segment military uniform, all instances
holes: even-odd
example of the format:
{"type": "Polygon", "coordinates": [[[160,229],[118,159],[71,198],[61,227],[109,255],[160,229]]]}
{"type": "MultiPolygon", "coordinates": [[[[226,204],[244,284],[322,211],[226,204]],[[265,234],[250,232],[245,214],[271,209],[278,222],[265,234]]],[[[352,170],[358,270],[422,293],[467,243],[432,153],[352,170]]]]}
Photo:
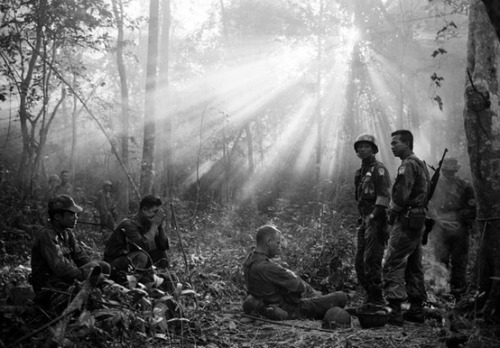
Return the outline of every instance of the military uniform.
{"type": "Polygon", "coordinates": [[[274,320],[306,318],[322,319],[329,308],[336,306],[344,307],[346,303],[346,295],[340,291],[326,295],[322,295],[290,270],[280,266],[263,253],[252,252],[247,258],[243,265],[246,286],[249,295],[242,306],[246,313],[263,315],[274,320]]]}
{"type": "MultiPolygon", "coordinates": [[[[166,252],[169,248],[169,242],[165,231],[162,225],[158,226],[158,231],[154,241],[148,241],[145,235],[151,227],[151,222],[137,213],[137,214],[120,222],[106,243],[104,253],[104,260],[109,263],[113,268],[112,277],[117,277],[119,272],[127,272],[130,259],[137,269],[145,269],[151,266],[150,258],[155,263],[164,268],[169,266],[168,256],[166,252]]],[[[149,281],[150,276],[147,272],[143,274],[144,278],[143,282],[149,281]]]]}
{"type": "Polygon", "coordinates": [[[390,237],[387,256],[383,270],[384,278],[384,292],[389,303],[399,303],[407,298],[412,305],[421,306],[426,299],[426,294],[424,282],[424,274],[422,264],[422,247],[421,242],[424,231],[425,215],[425,208],[430,180],[426,165],[412,153],[409,157],[403,160],[398,170],[396,179],[392,189],[392,199],[390,205],[391,211],[397,214],[397,218],[393,226],[390,237]]]}
{"type": "Polygon", "coordinates": [[[95,205],[99,213],[101,226],[103,225],[111,229],[114,229],[117,216],[117,211],[115,202],[112,193],[105,190],[106,189],[102,189],[98,191],[95,203],[95,205]]]}
{"type": "Polygon", "coordinates": [[[450,278],[451,291],[458,293],[466,289],[466,271],[468,259],[469,245],[469,227],[467,221],[472,221],[475,217],[474,191],[470,182],[455,176],[442,175],[438,183],[432,200],[430,205],[436,215],[436,223],[430,236],[431,242],[434,246],[435,256],[436,260],[444,264],[448,267],[451,260],[451,280],[450,278]]]}
{"type": "Polygon", "coordinates": [[[358,203],[358,209],[361,215],[361,223],[357,232],[357,250],[355,260],[355,267],[359,283],[362,285],[367,294],[366,302],[376,304],[384,304],[382,288],[382,261],[384,250],[388,237],[387,224],[385,218],[385,213],[376,217],[370,216],[377,205],[385,210],[388,206],[390,201],[390,177],[388,172],[384,165],[373,156],[362,161],[362,167],[356,171],[355,176],[356,200],[358,203]]]}
{"type": "Polygon", "coordinates": [[[81,248],[75,239],[73,232],[69,229],[59,230],[51,224],[41,229],[36,236],[32,249],[31,264],[32,270],[31,283],[35,292],[41,291],[42,287],[64,289],[71,285],[75,279],[80,280],[84,280],[84,272],[81,267],[92,261],[81,248]]]}

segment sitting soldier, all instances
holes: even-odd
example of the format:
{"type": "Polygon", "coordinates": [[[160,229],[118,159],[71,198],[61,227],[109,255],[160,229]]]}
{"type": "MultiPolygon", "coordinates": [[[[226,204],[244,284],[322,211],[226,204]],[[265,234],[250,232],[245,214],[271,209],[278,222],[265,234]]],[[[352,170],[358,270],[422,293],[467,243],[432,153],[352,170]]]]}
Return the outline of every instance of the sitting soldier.
{"type": "Polygon", "coordinates": [[[290,270],[283,267],[271,260],[281,253],[281,232],[273,226],[266,225],[259,228],[256,235],[256,248],[247,258],[243,265],[244,274],[248,295],[243,304],[243,309],[246,314],[262,315],[273,320],[280,320],[304,318],[322,319],[330,307],[345,307],[348,297],[342,292],[338,292],[322,295],[290,270]]]}
{"type": "Polygon", "coordinates": [[[37,233],[32,249],[31,266],[32,267],[31,282],[35,294],[39,295],[37,299],[43,304],[50,296],[51,289],[64,291],[73,284],[75,280],[81,281],[86,279],[94,267],[100,266],[103,274],[110,274],[110,265],[102,261],[92,261],[79,245],[72,231],[77,222],[77,214],[84,210],[77,205],[71,197],[66,195],[59,195],[49,199],[48,206],[49,223],[37,233]],[[49,294],[45,293],[43,288],[48,289],[49,294]]]}
{"type": "Polygon", "coordinates": [[[154,277],[152,271],[153,264],[161,268],[168,268],[169,264],[167,252],[169,248],[169,241],[165,229],[165,224],[166,214],[162,207],[162,202],[160,198],[150,195],[146,195],[140,202],[139,210],[135,215],[120,222],[106,243],[104,253],[104,260],[110,263],[112,267],[112,271],[111,278],[121,283],[125,281],[124,277],[128,270],[129,266],[133,267],[139,277],[138,281],[144,284],[154,281],[154,277]]]}

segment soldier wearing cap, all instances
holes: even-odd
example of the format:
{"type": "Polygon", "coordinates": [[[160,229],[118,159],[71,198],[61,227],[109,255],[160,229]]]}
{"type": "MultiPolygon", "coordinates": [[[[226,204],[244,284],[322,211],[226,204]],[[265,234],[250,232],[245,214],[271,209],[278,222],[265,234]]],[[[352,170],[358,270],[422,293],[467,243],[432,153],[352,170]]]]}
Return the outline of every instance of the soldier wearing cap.
{"type": "Polygon", "coordinates": [[[41,293],[43,288],[54,288],[60,290],[64,290],[68,287],[73,284],[75,280],[84,280],[95,266],[101,266],[103,273],[110,274],[110,265],[102,261],[92,261],[79,245],[72,231],[77,222],[77,214],[84,210],[75,203],[71,197],[66,195],[58,195],[49,200],[48,205],[49,223],[38,232],[32,247],[31,268],[32,266],[31,283],[36,294],[41,293]]]}
{"type": "Polygon", "coordinates": [[[434,247],[435,257],[437,261],[443,263],[447,268],[451,268],[450,289],[452,294],[458,297],[466,290],[466,271],[468,259],[469,245],[469,229],[470,223],[475,219],[475,207],[474,192],[472,184],[468,181],[455,175],[460,167],[457,158],[447,158],[443,161],[442,168],[442,175],[437,185],[433,198],[430,203],[430,211],[433,213],[436,223],[430,236],[430,241],[434,247]]]}
{"type": "Polygon", "coordinates": [[[387,255],[383,269],[384,283],[384,293],[392,310],[389,317],[389,323],[396,325],[403,325],[405,320],[416,322],[424,322],[424,303],[427,298],[424,281],[424,273],[422,263],[422,239],[424,231],[425,217],[425,207],[427,200],[430,181],[429,174],[425,165],[413,152],[413,134],[408,130],[398,130],[392,133],[391,148],[395,157],[399,157],[402,161],[398,169],[396,178],[392,190],[388,222],[392,227],[390,235],[387,255]],[[410,309],[403,314],[401,305],[404,300],[410,301],[410,309]]]}
{"type": "Polygon", "coordinates": [[[102,189],[98,191],[95,204],[97,210],[98,210],[100,218],[100,223],[113,231],[117,217],[117,211],[115,201],[112,192],[112,185],[111,181],[107,180],[103,184],[102,189]]]}
{"type": "Polygon", "coordinates": [[[358,203],[358,209],[361,216],[357,234],[357,250],[355,260],[355,267],[358,280],[366,293],[364,305],[385,305],[382,287],[382,261],[384,250],[388,237],[388,232],[385,212],[390,202],[390,176],[383,163],[376,160],[375,155],[379,150],[374,136],[369,134],[362,134],[355,140],[354,147],[357,155],[361,160],[361,168],[355,172],[355,198],[358,203]]]}

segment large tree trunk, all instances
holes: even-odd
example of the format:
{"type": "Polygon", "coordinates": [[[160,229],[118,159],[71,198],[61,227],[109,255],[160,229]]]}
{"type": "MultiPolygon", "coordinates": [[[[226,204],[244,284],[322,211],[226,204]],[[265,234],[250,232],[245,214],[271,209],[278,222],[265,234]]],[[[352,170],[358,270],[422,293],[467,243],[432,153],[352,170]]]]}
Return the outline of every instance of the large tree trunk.
{"type": "Polygon", "coordinates": [[[148,53],[146,77],[144,127],[144,133],[143,148],[141,170],[141,185],[140,189],[142,195],[151,194],[154,181],[154,162],[156,135],[155,131],[156,125],[156,92],[157,82],[158,50],[159,24],[159,0],[150,0],[149,22],[148,53]]]}
{"type": "Polygon", "coordinates": [[[496,121],[499,108],[498,101],[498,59],[499,45],[483,4],[480,0],[470,0],[467,82],[465,93],[465,100],[464,121],[467,140],[469,157],[476,197],[478,226],[481,234],[480,250],[476,263],[478,291],[485,294],[480,304],[482,308],[482,313],[487,316],[500,312],[500,181],[500,127],[496,121]],[[490,103],[490,95],[494,102],[490,103]]]}
{"type": "Polygon", "coordinates": [[[113,11],[117,22],[118,37],[117,38],[117,52],[116,50],[117,65],[120,79],[121,101],[121,133],[120,137],[121,141],[121,157],[125,173],[121,174],[121,181],[124,186],[120,191],[119,189],[120,195],[118,198],[119,211],[124,213],[126,215],[128,212],[130,186],[126,171],[127,173],[129,170],[129,121],[130,117],[129,94],[127,80],[127,74],[123,58],[124,34],[123,11],[123,4],[122,0],[112,0],[113,11]]]}
{"type": "Polygon", "coordinates": [[[496,0],[482,0],[482,1],[485,5],[487,13],[495,29],[497,37],[500,41],[500,3],[496,0]]]}

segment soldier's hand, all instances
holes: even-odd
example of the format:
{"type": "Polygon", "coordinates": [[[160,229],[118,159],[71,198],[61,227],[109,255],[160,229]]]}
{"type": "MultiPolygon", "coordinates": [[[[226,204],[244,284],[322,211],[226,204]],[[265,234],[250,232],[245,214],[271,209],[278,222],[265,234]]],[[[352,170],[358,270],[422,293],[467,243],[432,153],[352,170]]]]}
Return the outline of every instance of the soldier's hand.
{"type": "Polygon", "coordinates": [[[389,209],[388,212],[387,218],[387,222],[389,225],[393,225],[395,222],[398,215],[398,213],[394,211],[389,209]]]}
{"type": "Polygon", "coordinates": [[[164,220],[166,218],[166,214],[164,210],[162,209],[160,209],[153,218],[152,221],[152,223],[156,225],[160,225],[164,220]]]}

